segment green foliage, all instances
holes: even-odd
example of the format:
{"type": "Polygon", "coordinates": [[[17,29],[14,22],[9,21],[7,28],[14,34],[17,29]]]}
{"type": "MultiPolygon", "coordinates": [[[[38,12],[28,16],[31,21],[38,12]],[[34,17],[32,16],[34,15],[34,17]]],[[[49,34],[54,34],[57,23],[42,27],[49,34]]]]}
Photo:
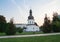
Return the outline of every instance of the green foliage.
{"type": "Polygon", "coordinates": [[[60,18],[59,20],[58,16],[53,16],[53,21],[51,22],[60,21],[60,18]]]}
{"type": "Polygon", "coordinates": [[[6,23],[6,20],[4,16],[0,15],[0,23],[6,23]]]}
{"type": "Polygon", "coordinates": [[[8,23],[7,26],[6,32],[4,32],[8,35],[14,35],[16,32],[16,26],[15,28],[14,24],[8,23]]]}
{"type": "Polygon", "coordinates": [[[14,24],[13,25],[13,20],[11,18],[10,23],[7,24],[6,34],[9,35],[14,35],[16,32],[16,28],[14,24]]]}
{"type": "Polygon", "coordinates": [[[42,31],[45,33],[54,32],[60,32],[60,19],[58,17],[58,13],[54,13],[53,16],[53,18],[51,19],[53,19],[51,23],[50,23],[48,18],[46,16],[44,19],[44,23],[42,27],[42,31]]]}
{"type": "Polygon", "coordinates": [[[22,33],[23,31],[24,30],[20,27],[18,27],[17,30],[17,32],[22,33]]]}
{"type": "Polygon", "coordinates": [[[42,27],[43,28],[41,28],[44,33],[50,33],[51,31],[51,25],[50,21],[46,16],[44,19],[44,23],[42,27]]]}
{"type": "Polygon", "coordinates": [[[53,17],[52,24],[52,28],[53,32],[60,32],[60,20],[57,15],[54,15],[53,17]]]}
{"type": "Polygon", "coordinates": [[[4,16],[0,15],[0,32],[5,32],[6,26],[6,21],[4,16]]]}
{"type": "Polygon", "coordinates": [[[54,32],[60,32],[60,22],[58,21],[56,21],[52,23],[52,27],[54,32]]]}
{"type": "Polygon", "coordinates": [[[50,33],[51,31],[51,27],[45,27],[44,25],[43,30],[43,32],[46,33],[50,33]]]}

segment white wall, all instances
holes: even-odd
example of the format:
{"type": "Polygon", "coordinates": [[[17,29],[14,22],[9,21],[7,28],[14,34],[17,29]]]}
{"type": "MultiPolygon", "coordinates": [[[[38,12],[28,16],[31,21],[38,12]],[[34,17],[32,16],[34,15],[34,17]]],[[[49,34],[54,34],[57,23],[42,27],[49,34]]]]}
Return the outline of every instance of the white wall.
{"type": "Polygon", "coordinates": [[[35,25],[27,25],[23,24],[23,26],[21,23],[20,25],[16,25],[16,27],[22,27],[20,28],[26,27],[25,31],[40,31],[39,27],[35,25]]]}
{"type": "Polygon", "coordinates": [[[21,24],[19,25],[14,25],[17,27],[22,27],[20,28],[26,27],[26,24],[21,24]]]}
{"type": "Polygon", "coordinates": [[[39,27],[35,25],[31,25],[27,26],[26,32],[27,31],[40,31],[39,27]]]}

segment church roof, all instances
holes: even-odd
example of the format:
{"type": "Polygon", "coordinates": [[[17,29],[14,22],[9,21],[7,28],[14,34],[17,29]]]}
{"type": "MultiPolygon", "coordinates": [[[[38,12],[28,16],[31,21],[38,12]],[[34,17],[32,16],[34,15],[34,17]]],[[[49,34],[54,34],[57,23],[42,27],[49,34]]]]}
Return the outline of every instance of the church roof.
{"type": "Polygon", "coordinates": [[[28,19],[34,19],[34,17],[32,15],[32,11],[31,8],[29,12],[30,14],[28,17],[28,19]]]}
{"type": "Polygon", "coordinates": [[[33,16],[29,16],[28,19],[34,19],[34,17],[33,16]]]}

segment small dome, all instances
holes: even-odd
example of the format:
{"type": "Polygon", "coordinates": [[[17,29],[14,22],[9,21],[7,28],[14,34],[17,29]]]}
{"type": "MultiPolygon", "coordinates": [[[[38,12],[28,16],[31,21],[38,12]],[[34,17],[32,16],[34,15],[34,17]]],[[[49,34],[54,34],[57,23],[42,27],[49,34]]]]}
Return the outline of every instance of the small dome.
{"type": "Polygon", "coordinates": [[[28,19],[34,19],[34,17],[33,16],[29,16],[28,19]]]}

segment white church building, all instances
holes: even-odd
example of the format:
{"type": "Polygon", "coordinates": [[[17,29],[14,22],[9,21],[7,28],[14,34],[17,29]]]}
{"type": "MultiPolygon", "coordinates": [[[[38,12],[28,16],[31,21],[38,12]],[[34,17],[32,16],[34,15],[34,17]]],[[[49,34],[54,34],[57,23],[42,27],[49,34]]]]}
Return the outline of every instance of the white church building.
{"type": "Polygon", "coordinates": [[[26,24],[15,24],[17,28],[18,27],[25,28],[24,31],[40,31],[39,27],[35,21],[34,22],[34,17],[32,15],[32,10],[30,8],[28,19],[28,23],[26,24]]]}

